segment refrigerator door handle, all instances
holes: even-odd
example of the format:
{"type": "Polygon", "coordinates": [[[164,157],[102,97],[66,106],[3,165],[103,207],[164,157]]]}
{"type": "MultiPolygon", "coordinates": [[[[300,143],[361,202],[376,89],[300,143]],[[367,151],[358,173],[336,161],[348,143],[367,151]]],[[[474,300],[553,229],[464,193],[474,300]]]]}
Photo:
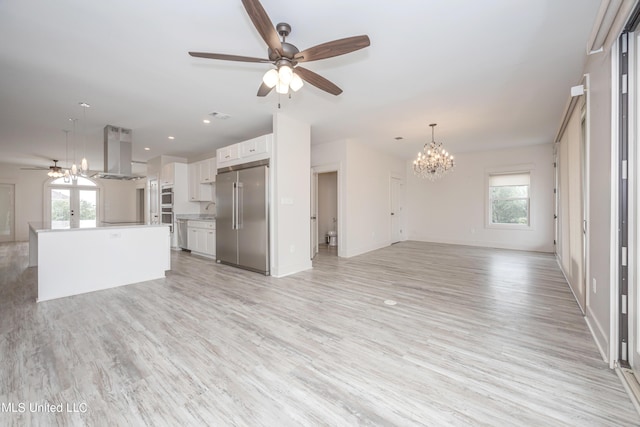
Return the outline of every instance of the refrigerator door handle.
{"type": "Polygon", "coordinates": [[[237,196],[236,201],[237,199],[236,225],[236,229],[243,229],[243,183],[238,181],[237,186],[237,196]]]}
{"type": "Polygon", "coordinates": [[[232,213],[231,217],[232,223],[232,230],[233,230],[237,229],[236,222],[236,182],[233,182],[232,193],[232,204],[231,202],[232,209],[232,213]]]}

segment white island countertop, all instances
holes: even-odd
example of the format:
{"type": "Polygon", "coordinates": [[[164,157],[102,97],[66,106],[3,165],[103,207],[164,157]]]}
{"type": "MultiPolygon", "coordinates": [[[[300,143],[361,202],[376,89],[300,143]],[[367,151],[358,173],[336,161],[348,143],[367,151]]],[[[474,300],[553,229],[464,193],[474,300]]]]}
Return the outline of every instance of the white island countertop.
{"type": "Polygon", "coordinates": [[[28,223],[31,230],[37,233],[39,232],[56,231],[75,231],[94,230],[104,228],[109,228],[150,227],[168,227],[168,224],[152,224],[134,221],[104,221],[93,227],[71,227],[69,226],[65,227],[53,226],[51,222],[30,222],[28,223]]]}
{"type": "Polygon", "coordinates": [[[29,255],[30,266],[38,266],[38,301],[42,301],[116,287],[165,277],[165,272],[170,269],[170,230],[168,224],[148,224],[133,222],[101,223],[96,227],[59,228],[47,223],[30,222],[29,255]]]}

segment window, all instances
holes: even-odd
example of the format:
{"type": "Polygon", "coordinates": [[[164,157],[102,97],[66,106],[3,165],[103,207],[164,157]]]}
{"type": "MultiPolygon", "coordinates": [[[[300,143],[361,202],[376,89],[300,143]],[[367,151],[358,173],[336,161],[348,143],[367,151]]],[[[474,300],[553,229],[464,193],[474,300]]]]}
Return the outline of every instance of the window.
{"type": "Polygon", "coordinates": [[[489,175],[489,225],[521,226],[530,227],[530,172],[519,172],[517,173],[509,173],[493,174],[489,175]]]}

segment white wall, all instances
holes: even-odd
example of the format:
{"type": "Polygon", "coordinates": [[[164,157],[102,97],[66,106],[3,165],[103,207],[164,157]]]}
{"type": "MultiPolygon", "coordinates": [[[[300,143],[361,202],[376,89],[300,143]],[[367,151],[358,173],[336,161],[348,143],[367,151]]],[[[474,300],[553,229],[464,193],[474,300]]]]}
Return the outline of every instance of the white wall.
{"type": "Polygon", "coordinates": [[[456,155],[456,167],[452,172],[434,183],[417,177],[413,174],[411,162],[407,162],[407,171],[406,200],[408,223],[408,239],[413,240],[490,247],[552,252],[554,235],[553,223],[554,205],[553,192],[554,184],[553,149],[551,144],[545,144],[519,148],[489,151],[460,153],[456,155]],[[487,227],[487,187],[486,177],[488,172],[506,169],[525,164],[533,166],[531,177],[531,219],[532,225],[530,230],[506,230],[487,227]]]}
{"type": "Polygon", "coordinates": [[[289,117],[282,113],[275,113],[273,120],[274,141],[271,167],[273,176],[272,193],[272,250],[271,275],[281,277],[312,268],[310,256],[310,126],[289,117]]]}
{"type": "MultiPolygon", "coordinates": [[[[15,237],[17,241],[28,241],[28,222],[43,222],[44,210],[43,212],[44,188],[45,184],[49,179],[45,171],[21,170],[19,165],[0,164],[0,182],[15,185],[15,216],[16,220],[15,227],[15,237]]],[[[97,181],[101,189],[102,204],[101,219],[107,221],[136,221],[136,216],[135,200],[136,200],[135,190],[137,183],[133,181],[119,181],[102,179],[97,181]]]]}
{"type": "Polygon", "coordinates": [[[340,256],[349,257],[391,245],[390,192],[390,179],[392,175],[405,179],[405,162],[361,143],[350,141],[337,141],[330,143],[312,146],[312,166],[317,167],[335,164],[338,170],[339,203],[341,207],[338,213],[338,248],[340,256]]]}

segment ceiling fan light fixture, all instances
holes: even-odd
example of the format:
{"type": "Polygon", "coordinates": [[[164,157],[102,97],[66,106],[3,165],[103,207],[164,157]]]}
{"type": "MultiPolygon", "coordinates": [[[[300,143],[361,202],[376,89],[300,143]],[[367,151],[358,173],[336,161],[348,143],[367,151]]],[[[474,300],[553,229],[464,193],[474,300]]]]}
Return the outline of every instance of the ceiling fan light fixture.
{"type": "Polygon", "coordinates": [[[275,69],[271,69],[265,73],[263,77],[263,80],[264,84],[270,88],[273,88],[279,81],[279,74],[277,70],[275,69]]]}
{"type": "Polygon", "coordinates": [[[279,79],[281,84],[285,84],[288,87],[292,80],[294,74],[292,68],[288,65],[284,64],[279,67],[278,71],[279,79]]]}
{"type": "Polygon", "coordinates": [[[279,81],[276,85],[276,92],[280,94],[287,94],[289,90],[289,85],[284,83],[281,81],[279,81]]]}
{"type": "Polygon", "coordinates": [[[303,81],[299,75],[293,72],[293,76],[291,80],[290,87],[294,92],[296,92],[303,87],[304,84],[303,81]]]}

